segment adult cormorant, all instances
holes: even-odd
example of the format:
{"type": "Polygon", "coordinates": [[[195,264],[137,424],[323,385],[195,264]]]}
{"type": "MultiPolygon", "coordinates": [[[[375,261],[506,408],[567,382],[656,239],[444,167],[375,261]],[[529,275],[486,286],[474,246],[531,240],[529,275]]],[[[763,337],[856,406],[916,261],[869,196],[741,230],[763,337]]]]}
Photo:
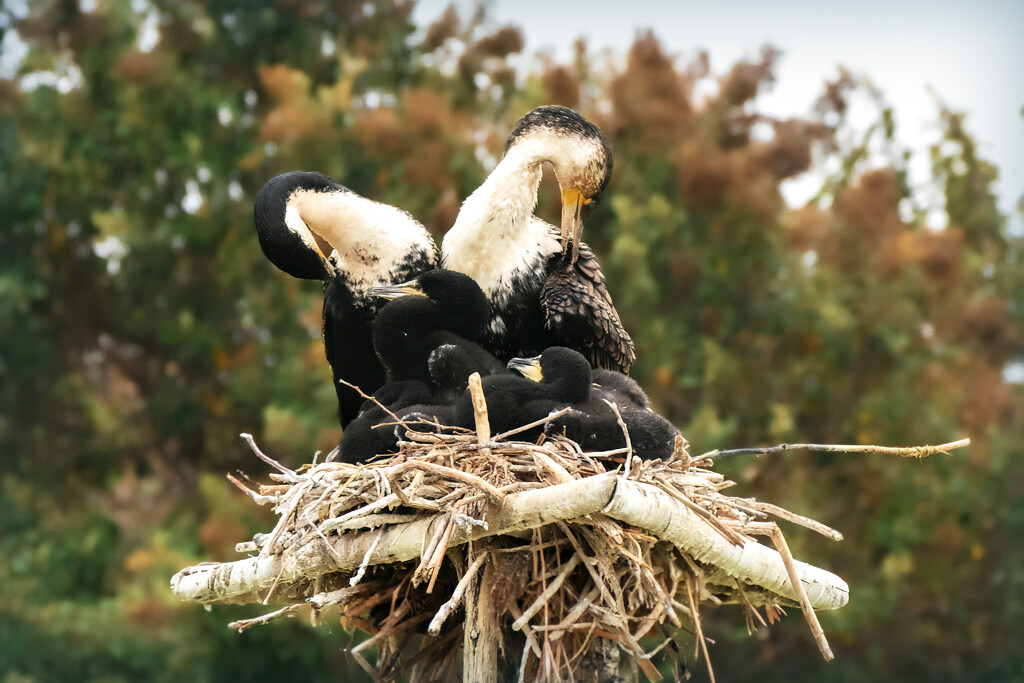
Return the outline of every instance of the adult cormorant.
{"type": "Polygon", "coordinates": [[[342,378],[371,394],[383,384],[385,375],[372,347],[370,325],[382,301],[366,294],[370,288],[406,281],[438,265],[437,247],[426,228],[405,211],[360,196],[320,173],[295,171],[273,177],[258,192],[255,203],[255,222],[262,251],[275,266],[294,277],[324,281],[323,333],[327,359],[331,366],[339,405],[339,421],[343,427],[356,417],[363,400],[357,392],[337,381],[342,378]]]}
{"type": "Polygon", "coordinates": [[[569,108],[545,105],[530,112],[519,121],[507,140],[504,156],[482,185],[466,199],[452,228],[442,241],[442,262],[444,267],[471,275],[490,299],[492,312],[483,344],[501,359],[535,355],[551,345],[564,345],[582,352],[594,366],[626,371],[635,359],[634,343],[623,328],[606,287],[605,279],[590,247],[580,241],[583,217],[598,203],[612,175],[612,154],[607,140],[597,127],[569,108]],[[559,230],[533,216],[544,162],[552,163],[561,190],[562,216],[559,230]]]}

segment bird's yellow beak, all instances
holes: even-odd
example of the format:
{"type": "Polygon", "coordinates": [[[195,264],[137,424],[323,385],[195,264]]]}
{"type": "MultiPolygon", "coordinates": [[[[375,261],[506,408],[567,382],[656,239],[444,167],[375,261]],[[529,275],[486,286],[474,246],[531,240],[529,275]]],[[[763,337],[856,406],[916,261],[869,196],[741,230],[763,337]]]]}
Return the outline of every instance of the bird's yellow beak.
{"type": "Polygon", "coordinates": [[[582,213],[583,208],[589,201],[577,188],[567,188],[562,191],[562,205],[560,231],[560,238],[563,253],[572,245],[572,259],[575,263],[578,251],[578,246],[583,228],[582,213]]]}
{"type": "Polygon", "coordinates": [[[509,369],[517,371],[530,380],[537,382],[541,382],[543,378],[540,362],[540,356],[532,358],[514,358],[509,361],[507,365],[509,369]]]}
{"type": "Polygon", "coordinates": [[[406,296],[427,296],[415,280],[414,280],[409,282],[401,284],[388,286],[374,287],[368,289],[366,294],[390,300],[406,296]]]}

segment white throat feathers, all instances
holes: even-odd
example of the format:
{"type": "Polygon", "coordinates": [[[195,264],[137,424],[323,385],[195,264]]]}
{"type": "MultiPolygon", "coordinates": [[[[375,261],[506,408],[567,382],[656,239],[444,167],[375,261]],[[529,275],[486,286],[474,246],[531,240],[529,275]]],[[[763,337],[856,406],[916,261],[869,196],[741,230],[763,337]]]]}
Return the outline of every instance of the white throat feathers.
{"type": "Polygon", "coordinates": [[[533,217],[544,162],[551,162],[561,183],[570,168],[585,168],[594,157],[595,151],[591,145],[581,144],[579,139],[554,130],[542,130],[531,133],[513,145],[481,186],[465,200],[455,223],[445,236],[442,245],[442,262],[444,267],[471,275],[489,296],[509,280],[514,272],[539,268],[550,255],[561,251],[557,228],[533,217]]]}
{"type": "Polygon", "coordinates": [[[328,192],[298,189],[289,196],[286,204],[285,223],[289,230],[297,234],[308,247],[330,245],[323,252],[333,266],[356,289],[393,284],[394,278],[411,257],[422,254],[433,260],[437,248],[428,231],[408,213],[392,206],[371,200],[346,190],[328,192]]]}

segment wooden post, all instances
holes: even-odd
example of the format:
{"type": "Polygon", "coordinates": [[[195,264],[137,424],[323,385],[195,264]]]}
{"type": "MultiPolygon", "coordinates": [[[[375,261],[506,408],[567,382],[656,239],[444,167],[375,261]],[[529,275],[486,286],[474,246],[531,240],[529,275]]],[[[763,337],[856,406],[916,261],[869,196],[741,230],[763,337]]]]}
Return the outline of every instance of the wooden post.
{"type": "MultiPolygon", "coordinates": [[[[477,572],[467,588],[464,598],[465,618],[463,663],[463,683],[513,683],[518,680],[518,672],[525,639],[523,634],[512,629],[512,619],[503,606],[495,603],[495,583],[503,579],[497,575],[494,562],[487,561],[482,570],[477,572]]],[[[480,552],[486,552],[492,542],[483,542],[480,552]]]]}

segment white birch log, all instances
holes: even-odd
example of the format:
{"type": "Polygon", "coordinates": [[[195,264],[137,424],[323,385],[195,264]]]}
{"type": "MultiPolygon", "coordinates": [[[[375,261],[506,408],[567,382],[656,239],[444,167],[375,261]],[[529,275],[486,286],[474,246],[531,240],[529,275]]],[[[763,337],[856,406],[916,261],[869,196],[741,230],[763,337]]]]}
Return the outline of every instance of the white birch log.
{"type": "MultiPolygon", "coordinates": [[[[762,587],[796,602],[797,598],[780,555],[774,550],[751,540],[740,548],[727,541],[683,505],[653,485],[626,480],[613,472],[506,496],[501,503],[487,507],[483,517],[488,527],[454,528],[450,543],[455,546],[471,539],[513,533],[599,512],[674,544],[702,564],[714,566],[740,581],[762,587]]],[[[204,563],[181,570],[171,580],[171,588],[182,600],[203,603],[259,602],[273,585],[285,586],[333,572],[355,570],[369,554],[369,565],[386,564],[420,558],[441,519],[441,515],[381,530],[344,534],[330,539],[331,548],[320,536],[314,536],[304,545],[283,555],[255,557],[228,563],[204,563]]],[[[840,608],[848,601],[848,586],[840,577],[798,560],[798,573],[814,609],[825,610],[840,608]]]]}

